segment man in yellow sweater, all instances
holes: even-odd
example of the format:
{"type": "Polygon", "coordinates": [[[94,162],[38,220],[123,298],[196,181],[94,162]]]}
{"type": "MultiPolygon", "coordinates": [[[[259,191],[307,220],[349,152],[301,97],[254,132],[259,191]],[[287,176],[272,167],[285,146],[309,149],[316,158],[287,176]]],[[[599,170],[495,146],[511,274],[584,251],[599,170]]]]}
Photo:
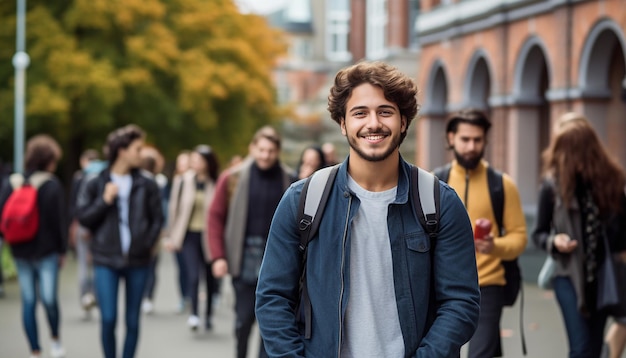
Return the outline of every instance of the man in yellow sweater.
{"type": "Polygon", "coordinates": [[[447,182],[455,190],[464,203],[473,224],[479,219],[487,219],[492,223],[490,232],[486,235],[475,239],[476,259],[481,293],[480,314],[478,327],[469,343],[468,358],[477,358],[502,357],[500,335],[500,320],[504,304],[503,295],[503,288],[506,282],[502,260],[514,260],[524,251],[527,241],[525,219],[522,209],[518,191],[511,178],[507,174],[502,174],[502,185],[504,193],[502,216],[502,228],[499,228],[492,204],[488,181],[488,164],[483,158],[487,142],[487,136],[491,123],[484,113],[472,109],[459,111],[448,120],[446,131],[449,148],[453,150],[455,158],[449,167],[447,182]]]}

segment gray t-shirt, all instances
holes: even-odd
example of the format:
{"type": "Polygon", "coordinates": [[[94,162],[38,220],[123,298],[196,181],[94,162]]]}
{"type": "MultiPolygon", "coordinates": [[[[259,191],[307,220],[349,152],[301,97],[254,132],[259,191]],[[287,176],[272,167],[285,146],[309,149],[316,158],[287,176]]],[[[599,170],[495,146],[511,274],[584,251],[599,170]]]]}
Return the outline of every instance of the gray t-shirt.
{"type": "Polygon", "coordinates": [[[360,207],[351,224],[350,269],[350,289],[341,347],[341,358],[383,357],[391,358],[404,356],[404,343],[399,321],[394,287],[391,248],[387,224],[388,206],[395,200],[397,188],[381,192],[371,192],[363,189],[350,176],[348,186],[360,200],[360,207]]]}
{"type": "Polygon", "coordinates": [[[118,188],[117,203],[119,219],[119,227],[122,252],[125,256],[129,250],[131,242],[131,234],[129,224],[129,206],[130,194],[132,186],[132,176],[129,174],[123,175],[119,175],[111,173],[111,179],[114,184],[116,184],[118,188]]]}

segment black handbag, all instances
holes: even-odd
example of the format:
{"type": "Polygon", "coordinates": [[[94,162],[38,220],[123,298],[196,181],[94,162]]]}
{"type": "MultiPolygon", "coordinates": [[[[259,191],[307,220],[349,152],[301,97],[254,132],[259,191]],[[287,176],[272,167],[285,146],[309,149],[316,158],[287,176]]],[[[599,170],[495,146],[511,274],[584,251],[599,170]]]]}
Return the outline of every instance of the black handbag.
{"type": "Polygon", "coordinates": [[[603,237],[605,248],[605,257],[599,268],[597,278],[598,282],[597,303],[597,310],[605,312],[614,317],[621,317],[626,316],[626,264],[619,254],[611,254],[607,236],[605,233],[603,237]]]}

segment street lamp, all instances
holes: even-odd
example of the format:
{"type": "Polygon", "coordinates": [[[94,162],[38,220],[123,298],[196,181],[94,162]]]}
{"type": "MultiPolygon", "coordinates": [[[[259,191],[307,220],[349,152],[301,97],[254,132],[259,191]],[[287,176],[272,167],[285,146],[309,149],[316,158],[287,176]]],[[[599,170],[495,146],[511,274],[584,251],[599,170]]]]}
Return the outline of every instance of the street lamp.
{"type": "Polygon", "coordinates": [[[25,34],[26,0],[17,0],[16,48],[16,52],[12,60],[13,65],[15,68],[15,96],[14,139],[14,172],[19,173],[23,173],[24,134],[25,122],[24,114],[25,100],[25,89],[26,69],[29,65],[30,59],[28,55],[25,51],[25,34]]]}

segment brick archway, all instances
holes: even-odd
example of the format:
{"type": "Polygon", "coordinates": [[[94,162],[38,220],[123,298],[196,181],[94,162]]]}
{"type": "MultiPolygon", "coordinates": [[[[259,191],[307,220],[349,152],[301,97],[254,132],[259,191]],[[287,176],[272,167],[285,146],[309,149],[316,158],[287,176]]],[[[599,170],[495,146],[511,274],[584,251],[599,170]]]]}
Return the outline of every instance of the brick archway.
{"type": "Polygon", "coordinates": [[[545,46],[540,38],[536,36],[530,36],[522,46],[516,58],[513,87],[511,101],[512,107],[509,115],[507,128],[510,141],[507,162],[516,164],[509,166],[509,172],[515,180],[518,186],[522,202],[527,205],[535,202],[540,180],[541,157],[540,153],[547,144],[551,125],[550,104],[545,95],[550,88],[551,76],[550,63],[545,46]]]}
{"type": "Polygon", "coordinates": [[[464,98],[463,102],[465,107],[471,107],[480,109],[489,113],[489,100],[491,89],[492,74],[490,63],[487,54],[483,49],[479,49],[473,54],[468,63],[468,68],[464,84],[464,98]]]}
{"type": "Polygon", "coordinates": [[[609,149],[617,158],[623,167],[626,167],[626,119],[624,115],[626,108],[624,94],[626,94],[626,40],[622,28],[610,19],[602,19],[596,23],[587,36],[582,51],[578,76],[579,86],[579,109],[591,122],[599,136],[609,149]]]}
{"type": "Polygon", "coordinates": [[[421,166],[427,169],[432,169],[446,162],[445,127],[445,122],[448,112],[448,76],[443,61],[436,59],[430,67],[426,88],[425,104],[422,107],[417,140],[423,150],[416,152],[416,162],[421,166]]]}

